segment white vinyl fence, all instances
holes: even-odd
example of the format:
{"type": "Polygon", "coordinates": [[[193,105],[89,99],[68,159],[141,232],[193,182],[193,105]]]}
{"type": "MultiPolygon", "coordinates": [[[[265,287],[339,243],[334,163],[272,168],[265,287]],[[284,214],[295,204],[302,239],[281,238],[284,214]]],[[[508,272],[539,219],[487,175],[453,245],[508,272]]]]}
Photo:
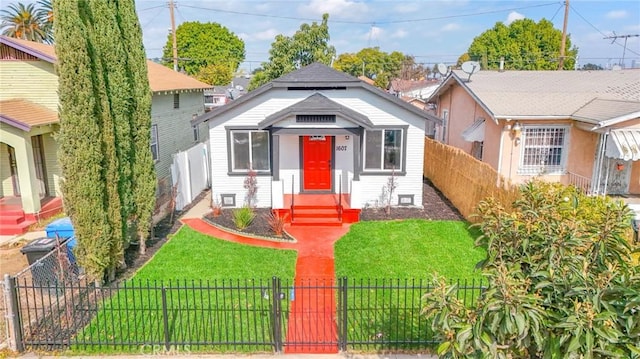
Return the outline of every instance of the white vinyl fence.
{"type": "Polygon", "coordinates": [[[179,211],[192,202],[201,192],[209,187],[209,163],[208,142],[204,142],[196,145],[185,151],[174,154],[171,169],[173,187],[177,187],[176,205],[175,209],[179,211]]]}

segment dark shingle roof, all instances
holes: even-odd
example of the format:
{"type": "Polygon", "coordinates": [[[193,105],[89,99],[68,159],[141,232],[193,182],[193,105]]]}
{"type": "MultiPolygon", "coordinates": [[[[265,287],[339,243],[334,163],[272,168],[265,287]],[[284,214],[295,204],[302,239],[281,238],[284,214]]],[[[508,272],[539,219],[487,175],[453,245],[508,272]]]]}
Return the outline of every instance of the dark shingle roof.
{"type": "Polygon", "coordinates": [[[272,81],[275,83],[298,84],[309,83],[342,83],[347,82],[360,83],[359,79],[343,72],[335,70],[323,64],[316,62],[282,76],[272,81]]]}

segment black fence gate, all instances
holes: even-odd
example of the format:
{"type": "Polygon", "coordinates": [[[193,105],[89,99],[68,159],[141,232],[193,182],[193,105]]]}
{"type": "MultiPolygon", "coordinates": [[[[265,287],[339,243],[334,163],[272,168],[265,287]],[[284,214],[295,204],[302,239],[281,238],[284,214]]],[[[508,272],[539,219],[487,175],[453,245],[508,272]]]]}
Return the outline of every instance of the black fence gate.
{"type": "MultiPolygon", "coordinates": [[[[422,350],[435,344],[430,324],[421,313],[421,297],[432,288],[428,280],[398,280],[299,279],[292,282],[278,278],[250,280],[129,281],[101,287],[77,278],[75,272],[59,268],[54,275],[36,280],[35,272],[16,277],[5,277],[4,287],[8,302],[9,330],[17,350],[31,349],[44,350],[72,349],[77,351],[155,354],[199,352],[248,352],[323,353],[342,351],[422,350]]],[[[458,297],[468,304],[476,300],[483,289],[483,282],[458,282],[458,297]]]]}

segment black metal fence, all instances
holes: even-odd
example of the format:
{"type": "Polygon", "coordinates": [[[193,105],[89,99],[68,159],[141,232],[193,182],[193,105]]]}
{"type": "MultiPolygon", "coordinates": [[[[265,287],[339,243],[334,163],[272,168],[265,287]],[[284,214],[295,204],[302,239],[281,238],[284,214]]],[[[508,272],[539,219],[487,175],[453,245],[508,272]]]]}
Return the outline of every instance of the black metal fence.
{"type": "MultiPolygon", "coordinates": [[[[80,352],[99,352],[172,353],[206,351],[213,352],[326,352],[341,350],[376,351],[383,350],[419,350],[434,345],[434,340],[429,323],[421,313],[422,296],[431,289],[429,280],[367,280],[298,280],[292,282],[278,278],[257,280],[169,281],[129,281],[99,288],[92,283],[79,280],[35,280],[29,277],[5,279],[5,286],[17,302],[15,324],[19,330],[16,335],[22,349],[49,350],[67,348],[80,352]]],[[[485,284],[477,281],[458,282],[458,297],[469,305],[478,298],[485,284]]]]}

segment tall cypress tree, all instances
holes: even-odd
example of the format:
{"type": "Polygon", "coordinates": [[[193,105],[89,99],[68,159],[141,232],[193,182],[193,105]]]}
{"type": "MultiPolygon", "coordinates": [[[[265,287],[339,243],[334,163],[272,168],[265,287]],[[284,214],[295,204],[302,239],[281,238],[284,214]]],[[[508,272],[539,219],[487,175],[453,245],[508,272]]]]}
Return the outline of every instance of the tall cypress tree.
{"type": "Polygon", "coordinates": [[[69,197],[64,193],[69,210],[83,203],[80,194],[86,185],[101,195],[94,204],[103,219],[105,236],[96,243],[90,243],[89,228],[84,228],[87,220],[73,213],[72,218],[78,230],[78,237],[88,235],[80,240],[79,255],[81,263],[96,262],[100,265],[93,265],[91,274],[97,281],[103,278],[105,271],[112,280],[117,268],[124,265],[124,250],[130,223],[137,220],[142,252],[150,229],[152,212],[155,204],[155,174],[150,150],[151,100],[141,32],[132,0],[70,0],[57,7],[66,16],[64,24],[55,26],[65,40],[57,44],[59,53],[67,53],[60,67],[65,71],[65,86],[60,85],[61,106],[67,109],[71,122],[62,122],[61,139],[71,141],[91,141],[83,146],[61,146],[61,157],[69,165],[63,165],[63,175],[67,178],[69,197]],[[96,168],[79,164],[86,155],[82,153],[88,145],[98,156],[89,159],[96,168]],[[77,100],[75,83],[85,86],[87,101],[77,100]],[[82,71],[72,72],[70,57],[83,64],[82,71]],[[91,135],[80,131],[87,122],[93,125],[91,135]],[[71,46],[72,39],[82,46],[71,46]],[[77,101],[73,103],[67,100],[75,97],[77,101]],[[73,33],[69,26],[76,26],[73,33]]]}
{"type": "Polygon", "coordinates": [[[117,3],[118,9],[118,21],[123,37],[123,43],[127,49],[126,56],[129,84],[132,91],[131,114],[130,121],[133,138],[132,148],[134,153],[132,160],[133,188],[133,202],[134,208],[133,215],[137,224],[137,231],[141,254],[146,252],[146,241],[149,236],[152,223],[152,215],[155,205],[156,178],[150,146],[151,118],[151,106],[152,96],[149,84],[146,57],[143,45],[141,28],[135,10],[134,0],[122,0],[117,3]]]}
{"type": "Polygon", "coordinates": [[[60,106],[59,110],[60,130],[57,140],[59,147],[59,157],[64,179],[61,186],[66,211],[73,221],[78,242],[77,255],[79,263],[85,270],[88,276],[98,282],[102,281],[105,270],[111,265],[110,255],[113,237],[105,206],[107,199],[104,188],[103,142],[101,118],[95,92],[94,76],[96,72],[93,60],[93,51],[86,37],[87,30],[80,14],[86,10],[84,2],[75,1],[54,1],[54,10],[56,21],[55,33],[60,106]]]}

